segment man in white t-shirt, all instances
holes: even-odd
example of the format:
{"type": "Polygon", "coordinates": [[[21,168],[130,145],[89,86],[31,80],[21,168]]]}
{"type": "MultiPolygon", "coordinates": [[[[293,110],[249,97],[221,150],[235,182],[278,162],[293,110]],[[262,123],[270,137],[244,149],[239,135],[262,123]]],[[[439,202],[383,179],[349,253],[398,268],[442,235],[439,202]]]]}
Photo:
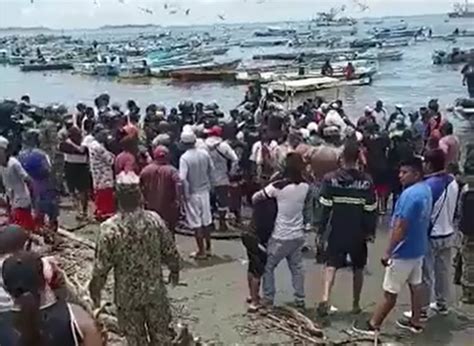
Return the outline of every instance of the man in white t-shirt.
{"type": "Polygon", "coordinates": [[[274,270],[282,260],[286,258],[291,272],[294,291],[295,300],[297,307],[305,307],[304,279],[302,249],[305,243],[304,234],[304,210],[309,197],[309,184],[305,182],[302,176],[304,169],[304,163],[300,154],[296,153],[289,153],[286,160],[285,178],[270,184],[255,194],[251,200],[255,203],[266,198],[274,198],[277,203],[278,210],[275,222],[275,227],[267,247],[267,253],[268,257],[263,278],[263,282],[264,300],[267,305],[272,305],[274,300],[275,292],[275,287],[274,270]]]}

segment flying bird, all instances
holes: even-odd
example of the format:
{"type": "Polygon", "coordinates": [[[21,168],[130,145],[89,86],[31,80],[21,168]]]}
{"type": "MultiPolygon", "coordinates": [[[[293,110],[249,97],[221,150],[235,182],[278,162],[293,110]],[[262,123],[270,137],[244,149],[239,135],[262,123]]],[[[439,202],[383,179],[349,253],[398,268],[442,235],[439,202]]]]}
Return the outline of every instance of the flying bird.
{"type": "Polygon", "coordinates": [[[177,12],[178,11],[174,9],[170,11],[169,14],[172,15],[176,14],[177,12]]]}
{"type": "Polygon", "coordinates": [[[166,3],[164,3],[164,8],[165,10],[168,9],[168,4],[166,3]]]}
{"type": "Polygon", "coordinates": [[[221,14],[217,15],[219,19],[222,19],[220,20],[225,21],[225,16],[221,14]]]}
{"type": "Polygon", "coordinates": [[[138,9],[145,13],[153,15],[154,14],[153,11],[147,8],[142,7],[138,7],[138,9]]]}
{"type": "Polygon", "coordinates": [[[187,17],[190,13],[190,9],[188,9],[185,11],[185,14],[187,17]]]}

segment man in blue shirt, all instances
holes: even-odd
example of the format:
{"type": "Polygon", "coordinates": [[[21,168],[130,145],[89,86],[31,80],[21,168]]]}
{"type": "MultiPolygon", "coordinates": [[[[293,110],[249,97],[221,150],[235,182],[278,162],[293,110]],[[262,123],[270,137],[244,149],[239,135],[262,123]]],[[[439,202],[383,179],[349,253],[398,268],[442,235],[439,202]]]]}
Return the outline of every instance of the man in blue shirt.
{"type": "Polygon", "coordinates": [[[427,250],[428,232],[432,208],[432,195],[429,187],[423,180],[423,162],[419,157],[414,157],[402,162],[399,174],[400,181],[405,189],[397,201],[392,219],[390,240],[381,262],[386,268],[383,285],[384,297],[377,307],[371,319],[361,324],[354,325],[354,329],[359,332],[373,336],[396,304],[397,297],[405,283],[409,283],[412,305],[412,318],[396,322],[398,326],[416,333],[420,333],[424,330],[420,323],[422,270],[423,258],[427,250]]]}

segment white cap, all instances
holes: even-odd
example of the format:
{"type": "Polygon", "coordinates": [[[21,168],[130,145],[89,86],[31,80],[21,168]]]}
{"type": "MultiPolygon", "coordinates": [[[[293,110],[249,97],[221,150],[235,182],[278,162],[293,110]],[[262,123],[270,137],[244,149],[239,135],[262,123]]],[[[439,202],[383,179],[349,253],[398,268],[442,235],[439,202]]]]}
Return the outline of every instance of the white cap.
{"type": "Polygon", "coordinates": [[[188,132],[186,133],[193,132],[194,132],[194,128],[193,125],[186,124],[185,126],[184,124],[182,131],[183,133],[188,132]]]}
{"type": "Polygon", "coordinates": [[[367,106],[364,108],[364,112],[368,113],[372,113],[373,111],[373,109],[369,106],[367,106]]]}
{"type": "Polygon", "coordinates": [[[3,149],[7,149],[9,144],[9,143],[8,139],[4,138],[6,137],[0,136],[0,148],[3,149]]]}
{"type": "Polygon", "coordinates": [[[310,137],[310,132],[309,130],[305,128],[301,128],[300,131],[301,134],[304,139],[306,139],[310,137]]]}
{"type": "Polygon", "coordinates": [[[356,139],[359,143],[360,142],[363,140],[363,136],[361,132],[357,131],[355,132],[356,138],[356,139]]]}
{"type": "Polygon", "coordinates": [[[318,127],[317,123],[313,122],[310,122],[307,126],[307,130],[311,132],[312,131],[318,131],[318,127]]]}
{"type": "Polygon", "coordinates": [[[181,134],[180,139],[182,143],[187,144],[193,144],[195,143],[197,139],[195,134],[193,133],[195,132],[187,132],[183,131],[181,134]]]}
{"type": "Polygon", "coordinates": [[[401,104],[397,104],[396,103],[395,108],[400,109],[404,108],[403,107],[403,105],[401,104]]]}

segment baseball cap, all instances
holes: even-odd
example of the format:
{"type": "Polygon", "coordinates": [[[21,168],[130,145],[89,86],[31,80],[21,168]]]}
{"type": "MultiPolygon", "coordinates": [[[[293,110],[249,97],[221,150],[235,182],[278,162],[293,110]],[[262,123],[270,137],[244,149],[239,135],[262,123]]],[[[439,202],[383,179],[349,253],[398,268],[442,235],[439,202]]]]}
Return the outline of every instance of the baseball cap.
{"type": "Polygon", "coordinates": [[[9,143],[8,139],[4,138],[6,137],[0,136],[0,148],[3,149],[7,149],[9,144],[9,143]]]}
{"type": "Polygon", "coordinates": [[[196,141],[196,134],[195,136],[194,132],[191,132],[185,131],[187,132],[182,132],[180,138],[181,142],[185,144],[194,144],[196,141]]]}

